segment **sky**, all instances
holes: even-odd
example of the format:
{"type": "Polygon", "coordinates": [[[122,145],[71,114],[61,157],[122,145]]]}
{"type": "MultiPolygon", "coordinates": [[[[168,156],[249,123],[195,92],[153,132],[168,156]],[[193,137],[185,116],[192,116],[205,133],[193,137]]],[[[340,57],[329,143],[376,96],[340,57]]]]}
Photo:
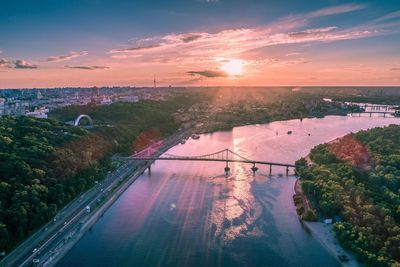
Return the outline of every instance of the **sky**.
{"type": "Polygon", "coordinates": [[[155,75],[158,86],[376,86],[400,86],[400,0],[345,1],[337,0],[320,0],[294,1],[278,0],[77,0],[0,0],[0,88],[35,88],[91,86],[152,86],[155,75]]]}

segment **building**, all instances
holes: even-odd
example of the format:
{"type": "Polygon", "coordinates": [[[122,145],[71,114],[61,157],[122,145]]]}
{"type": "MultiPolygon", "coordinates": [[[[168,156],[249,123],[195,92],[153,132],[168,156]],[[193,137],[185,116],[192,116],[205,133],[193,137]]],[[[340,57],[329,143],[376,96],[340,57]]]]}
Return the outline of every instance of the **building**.
{"type": "Polygon", "coordinates": [[[139,97],[135,95],[130,95],[126,96],[120,96],[118,99],[118,101],[123,102],[128,102],[135,103],[139,101],[139,97]]]}
{"type": "Polygon", "coordinates": [[[109,105],[113,103],[111,99],[110,98],[110,97],[103,96],[102,100],[100,102],[101,105],[109,105]]]}
{"type": "Polygon", "coordinates": [[[40,107],[42,108],[36,109],[32,112],[27,112],[26,115],[29,116],[37,118],[48,118],[47,112],[48,114],[49,110],[46,108],[44,107],[40,107]]]}

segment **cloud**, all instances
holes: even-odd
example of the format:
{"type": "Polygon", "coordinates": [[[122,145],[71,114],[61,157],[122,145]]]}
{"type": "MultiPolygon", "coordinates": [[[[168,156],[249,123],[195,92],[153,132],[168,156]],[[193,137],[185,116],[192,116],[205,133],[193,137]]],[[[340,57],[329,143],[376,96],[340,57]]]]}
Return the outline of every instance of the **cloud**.
{"type": "Polygon", "coordinates": [[[201,38],[202,36],[201,34],[197,34],[193,33],[194,34],[188,34],[184,36],[181,38],[182,42],[187,43],[189,43],[201,38]]]}
{"type": "Polygon", "coordinates": [[[163,41],[156,45],[115,50],[110,51],[111,54],[118,53],[120,59],[127,58],[135,60],[135,58],[130,56],[131,52],[135,51],[136,59],[143,62],[159,62],[160,56],[176,59],[170,62],[179,60],[182,63],[198,62],[199,59],[208,59],[217,57],[224,58],[231,58],[240,57],[245,53],[252,50],[275,45],[317,42],[324,42],[362,38],[383,34],[373,27],[368,27],[368,29],[358,28],[340,30],[335,26],[321,28],[310,28],[299,31],[276,32],[268,27],[234,29],[221,31],[214,33],[198,33],[182,35],[174,34],[166,35],[161,38],[163,41]],[[184,41],[187,36],[191,37],[184,41]],[[157,46],[157,50],[153,49],[157,46]]]}
{"type": "Polygon", "coordinates": [[[53,56],[49,57],[44,61],[49,62],[57,62],[70,60],[74,58],[84,56],[88,54],[88,53],[89,52],[85,51],[78,52],[73,51],[66,55],[53,56]]]}
{"type": "Polygon", "coordinates": [[[6,67],[8,68],[12,67],[12,62],[6,59],[0,59],[0,67],[6,67]]]}
{"type": "MultiPolygon", "coordinates": [[[[325,27],[307,27],[313,19],[321,17],[347,13],[363,9],[367,5],[355,4],[349,4],[330,7],[303,14],[299,14],[285,17],[273,23],[257,27],[237,28],[213,32],[197,32],[173,33],[136,40],[134,46],[130,48],[117,49],[107,52],[115,59],[124,59],[130,62],[147,63],[155,63],[176,64],[182,66],[195,65],[204,69],[217,69],[222,59],[250,59],[264,47],[292,44],[307,44],[357,39],[396,33],[400,31],[400,23],[383,23],[372,21],[356,26],[345,28],[339,28],[335,25],[329,25],[325,27]]],[[[308,61],[303,59],[293,60],[280,59],[275,66],[307,63],[308,61]]],[[[289,56],[299,55],[293,53],[289,56]]]]}
{"type": "Polygon", "coordinates": [[[400,18],[400,10],[398,11],[392,12],[376,19],[375,21],[378,22],[389,20],[400,18]]]}
{"type": "Polygon", "coordinates": [[[304,58],[290,59],[284,58],[288,55],[284,55],[286,56],[282,58],[277,57],[273,58],[253,59],[244,61],[244,65],[257,66],[267,66],[273,68],[277,68],[290,66],[310,63],[310,61],[304,58]]]}
{"type": "Polygon", "coordinates": [[[190,71],[186,72],[188,75],[193,76],[200,76],[209,78],[226,77],[229,75],[227,73],[223,71],[213,70],[205,70],[203,71],[190,71]]]}
{"type": "Polygon", "coordinates": [[[309,13],[308,17],[312,18],[316,17],[329,16],[334,15],[347,13],[364,9],[369,5],[363,4],[344,4],[342,5],[334,6],[325,8],[309,13]]]}
{"type": "Polygon", "coordinates": [[[400,67],[396,67],[394,68],[389,69],[392,71],[400,71],[400,67]]]}
{"type": "Polygon", "coordinates": [[[321,37],[325,36],[325,33],[331,32],[337,29],[337,27],[333,26],[329,27],[312,29],[307,29],[302,31],[294,32],[290,32],[289,31],[288,36],[296,39],[299,38],[299,39],[304,38],[308,38],[313,37],[313,38],[317,37],[321,37]]]}
{"type": "Polygon", "coordinates": [[[297,56],[301,55],[301,53],[297,52],[291,52],[293,53],[289,53],[285,54],[286,57],[297,56]]]}
{"type": "Polygon", "coordinates": [[[14,68],[19,69],[34,69],[38,68],[38,65],[32,64],[24,60],[18,60],[20,59],[16,60],[14,64],[14,68]]]}
{"type": "Polygon", "coordinates": [[[147,51],[153,52],[157,48],[161,48],[171,46],[171,45],[191,43],[202,38],[206,33],[186,33],[184,34],[170,34],[163,36],[155,36],[153,37],[140,39],[135,41],[135,46],[126,48],[116,49],[108,51],[108,54],[112,54],[129,53],[147,51]]]}
{"type": "Polygon", "coordinates": [[[109,67],[107,66],[69,66],[67,65],[63,67],[73,69],[92,70],[100,70],[109,69],[109,67]]]}
{"type": "Polygon", "coordinates": [[[32,64],[24,60],[19,60],[13,61],[6,59],[0,59],[0,67],[10,68],[23,69],[34,69],[38,68],[38,65],[32,64]]]}
{"type": "Polygon", "coordinates": [[[143,50],[146,50],[160,47],[162,45],[160,44],[152,44],[150,45],[137,46],[135,47],[127,48],[112,50],[111,49],[108,53],[112,54],[115,53],[131,52],[143,50]]]}

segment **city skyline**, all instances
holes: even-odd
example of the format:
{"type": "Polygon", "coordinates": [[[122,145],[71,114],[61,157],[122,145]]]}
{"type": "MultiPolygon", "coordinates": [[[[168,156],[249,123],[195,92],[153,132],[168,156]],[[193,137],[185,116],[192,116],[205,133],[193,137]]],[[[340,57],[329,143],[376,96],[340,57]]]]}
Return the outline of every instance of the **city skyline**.
{"type": "Polygon", "coordinates": [[[0,32],[3,40],[0,44],[0,88],[16,88],[82,86],[152,86],[155,74],[159,86],[207,86],[346,86],[367,85],[396,86],[400,85],[400,31],[400,10],[397,1],[316,1],[305,3],[262,1],[192,0],[188,1],[117,1],[79,1],[43,1],[39,3],[31,1],[5,1],[0,11],[0,32]]]}

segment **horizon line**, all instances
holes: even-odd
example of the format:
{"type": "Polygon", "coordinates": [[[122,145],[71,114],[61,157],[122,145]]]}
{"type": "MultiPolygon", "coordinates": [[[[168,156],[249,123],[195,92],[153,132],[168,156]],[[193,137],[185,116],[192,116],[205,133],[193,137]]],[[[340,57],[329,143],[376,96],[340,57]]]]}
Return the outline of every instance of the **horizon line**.
{"type": "Polygon", "coordinates": [[[191,88],[226,88],[230,87],[235,88],[292,88],[361,88],[376,88],[380,87],[385,88],[400,88],[400,84],[398,85],[258,85],[254,86],[250,85],[242,85],[244,86],[236,85],[224,85],[220,86],[216,85],[200,86],[160,86],[156,87],[150,86],[121,86],[117,85],[111,86],[75,86],[53,87],[24,87],[4,88],[0,88],[0,92],[2,90],[41,90],[64,89],[82,89],[105,88],[120,88],[143,89],[170,89],[174,88],[178,89],[191,88]]]}

